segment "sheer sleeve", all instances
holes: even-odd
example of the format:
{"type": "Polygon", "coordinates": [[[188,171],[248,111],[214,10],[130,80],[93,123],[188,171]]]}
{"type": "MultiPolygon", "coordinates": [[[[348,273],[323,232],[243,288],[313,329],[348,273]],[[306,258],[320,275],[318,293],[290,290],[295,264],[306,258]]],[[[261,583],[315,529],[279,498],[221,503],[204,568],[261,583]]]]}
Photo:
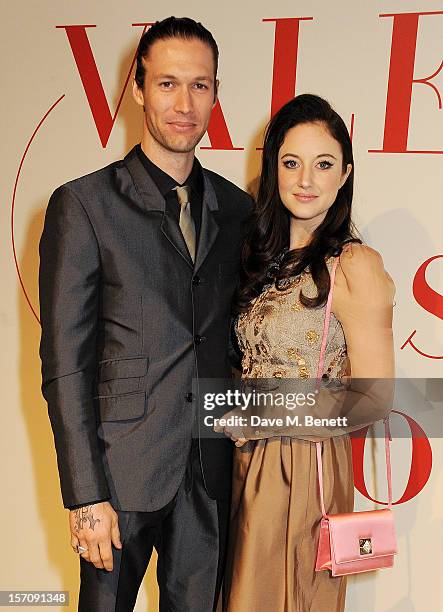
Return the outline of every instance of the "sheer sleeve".
{"type": "Polygon", "coordinates": [[[385,270],[380,254],[372,248],[357,244],[351,244],[342,252],[337,269],[332,308],[333,312],[343,327],[351,369],[351,378],[394,378],[394,358],[392,324],[393,303],[395,291],[395,287],[391,277],[385,270]]]}

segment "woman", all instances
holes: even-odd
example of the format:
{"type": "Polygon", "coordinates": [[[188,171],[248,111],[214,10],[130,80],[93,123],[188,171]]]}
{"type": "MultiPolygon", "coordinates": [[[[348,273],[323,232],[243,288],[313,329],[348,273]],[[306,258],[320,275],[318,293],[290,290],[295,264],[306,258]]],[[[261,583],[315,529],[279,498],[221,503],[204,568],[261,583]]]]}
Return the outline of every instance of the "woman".
{"type": "MultiPolygon", "coordinates": [[[[393,282],[384,269],[380,255],[356,238],[351,221],[354,167],[351,141],[344,122],[324,99],[308,94],[295,97],[273,117],[266,132],[258,197],[244,249],[242,279],[237,298],[236,334],[242,353],[243,378],[316,378],[326,303],[330,285],[330,271],[335,260],[339,257],[333,290],[332,312],[322,378],[394,378],[392,330],[393,282]]],[[[237,445],[234,463],[232,521],[227,581],[227,611],[294,612],[338,612],[345,609],[346,577],[332,577],[328,571],[315,572],[315,564],[321,515],[318,487],[315,444],[306,439],[284,436],[248,441],[232,436],[237,445]]],[[[346,434],[329,438],[323,444],[323,468],[326,511],[333,514],[353,511],[353,475],[350,437],[346,434]]]]}

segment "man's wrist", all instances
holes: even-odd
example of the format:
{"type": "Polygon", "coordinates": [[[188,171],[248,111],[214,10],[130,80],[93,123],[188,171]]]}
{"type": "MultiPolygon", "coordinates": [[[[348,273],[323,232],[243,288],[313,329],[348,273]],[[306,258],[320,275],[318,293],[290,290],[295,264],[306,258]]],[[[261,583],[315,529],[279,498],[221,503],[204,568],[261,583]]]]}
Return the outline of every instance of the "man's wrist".
{"type": "Polygon", "coordinates": [[[109,501],[110,498],[105,498],[107,499],[102,499],[83,503],[72,506],[67,506],[67,510],[68,509],[71,511],[81,508],[86,506],[104,502],[107,501],[109,501]]]}

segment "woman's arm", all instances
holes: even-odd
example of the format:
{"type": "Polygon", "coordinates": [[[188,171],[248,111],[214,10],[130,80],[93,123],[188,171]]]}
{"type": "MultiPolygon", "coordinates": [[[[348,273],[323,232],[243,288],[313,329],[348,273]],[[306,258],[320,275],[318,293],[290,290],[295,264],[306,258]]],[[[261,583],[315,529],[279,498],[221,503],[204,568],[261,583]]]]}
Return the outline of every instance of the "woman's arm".
{"type": "Polygon", "coordinates": [[[392,317],[395,286],[391,278],[384,268],[382,258],[378,252],[368,246],[357,244],[349,244],[340,256],[334,288],[332,310],[343,327],[351,369],[351,378],[395,378],[392,324],[392,317]]]}

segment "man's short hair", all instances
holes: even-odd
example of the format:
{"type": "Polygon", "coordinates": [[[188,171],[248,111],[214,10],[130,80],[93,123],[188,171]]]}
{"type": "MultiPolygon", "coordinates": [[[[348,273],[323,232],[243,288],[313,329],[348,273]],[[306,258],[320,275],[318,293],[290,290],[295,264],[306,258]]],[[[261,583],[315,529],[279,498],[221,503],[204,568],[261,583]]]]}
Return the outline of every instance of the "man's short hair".
{"type": "Polygon", "coordinates": [[[138,88],[143,89],[145,76],[145,68],[143,61],[148,55],[150,47],[157,41],[172,38],[181,38],[185,40],[197,39],[208,45],[211,49],[213,53],[214,63],[214,81],[217,74],[219,53],[217,44],[210,31],[205,28],[201,23],[187,17],[179,18],[172,16],[160,21],[155,22],[141,38],[138,46],[137,55],[137,63],[135,77],[138,88]]]}

